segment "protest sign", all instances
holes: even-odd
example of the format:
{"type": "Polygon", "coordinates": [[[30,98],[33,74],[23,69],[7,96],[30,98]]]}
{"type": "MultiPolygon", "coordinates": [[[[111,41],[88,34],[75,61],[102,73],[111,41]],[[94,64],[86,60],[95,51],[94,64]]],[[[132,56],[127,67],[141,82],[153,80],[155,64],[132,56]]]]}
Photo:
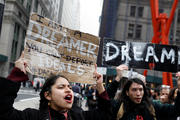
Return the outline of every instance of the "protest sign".
{"type": "Polygon", "coordinates": [[[30,20],[25,41],[25,57],[28,61],[28,65],[32,74],[40,76],[47,77],[53,74],[61,74],[65,76],[72,82],[94,84],[95,80],[93,79],[94,65],[96,62],[98,51],[100,39],[97,37],[89,34],[74,30],[69,29],[62,26],[48,19],[37,14],[33,13],[30,17],[30,20]]]}
{"type": "Polygon", "coordinates": [[[132,68],[148,69],[160,71],[169,72],[176,72],[179,70],[180,60],[180,51],[178,46],[168,45],[164,45],[156,44],[141,42],[133,42],[119,41],[105,38],[104,40],[103,49],[103,58],[102,62],[103,66],[117,66],[121,64],[125,64],[132,68]]]}

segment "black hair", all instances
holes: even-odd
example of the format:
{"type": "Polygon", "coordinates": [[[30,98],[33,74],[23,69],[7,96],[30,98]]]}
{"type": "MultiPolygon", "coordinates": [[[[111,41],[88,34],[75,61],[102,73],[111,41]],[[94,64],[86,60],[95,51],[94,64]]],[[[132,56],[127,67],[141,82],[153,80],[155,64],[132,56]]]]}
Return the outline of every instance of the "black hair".
{"type": "Polygon", "coordinates": [[[140,107],[147,108],[147,109],[151,106],[151,102],[149,97],[148,94],[146,87],[143,82],[143,81],[137,78],[132,78],[134,79],[129,79],[124,86],[124,87],[121,94],[120,100],[121,104],[123,101],[124,105],[124,110],[125,112],[129,112],[130,110],[136,106],[137,106],[137,105],[130,100],[129,96],[127,96],[126,92],[129,91],[130,86],[134,83],[136,83],[142,85],[143,87],[144,94],[141,102],[138,106],[142,106],[140,107]]]}
{"type": "Polygon", "coordinates": [[[128,78],[126,77],[122,77],[120,81],[119,88],[120,90],[124,88],[124,86],[128,80],[128,78]]]}
{"type": "Polygon", "coordinates": [[[47,92],[51,93],[51,88],[55,83],[57,79],[61,77],[66,79],[68,82],[68,80],[65,76],[61,75],[53,75],[48,78],[47,79],[44,84],[40,93],[40,104],[39,108],[42,109],[46,109],[48,107],[48,103],[49,101],[45,98],[44,93],[47,92]]]}
{"type": "Polygon", "coordinates": [[[176,89],[177,89],[179,88],[175,87],[171,89],[169,95],[168,96],[168,101],[169,99],[168,103],[170,104],[174,104],[172,103],[175,102],[174,94],[175,94],[176,89]]]}

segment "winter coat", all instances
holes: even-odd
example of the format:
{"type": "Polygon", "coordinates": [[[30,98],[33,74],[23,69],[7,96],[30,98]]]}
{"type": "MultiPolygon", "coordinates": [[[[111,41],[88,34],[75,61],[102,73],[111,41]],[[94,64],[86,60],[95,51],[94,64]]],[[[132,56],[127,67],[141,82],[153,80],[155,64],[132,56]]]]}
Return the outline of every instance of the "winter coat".
{"type": "MultiPolygon", "coordinates": [[[[155,111],[155,113],[157,120],[172,120],[178,116],[180,115],[180,93],[179,91],[175,101],[175,105],[165,104],[160,104],[157,102],[152,102],[152,105],[155,111]]],[[[107,90],[108,95],[112,100],[111,99],[112,105],[112,110],[113,112],[112,119],[116,120],[118,111],[119,111],[121,105],[120,101],[116,100],[113,99],[118,88],[120,82],[114,81],[108,85],[107,90]]],[[[134,109],[133,109],[128,113],[124,113],[123,117],[119,120],[137,120],[137,117],[141,118],[141,115],[143,115],[143,120],[154,120],[153,116],[150,113],[147,108],[145,108],[142,110],[138,110],[136,105],[134,105],[134,109]]],[[[140,118],[139,120],[141,120],[140,118]]]]}
{"type": "MultiPolygon", "coordinates": [[[[36,109],[28,108],[22,111],[13,108],[13,104],[19,90],[20,86],[20,82],[15,82],[11,80],[4,78],[0,78],[0,92],[1,90],[0,97],[0,120],[65,120],[65,118],[64,114],[62,114],[50,108],[37,110],[36,109]]],[[[74,109],[69,110],[68,113],[68,120],[110,120],[111,113],[110,109],[111,105],[109,99],[108,101],[107,93],[105,92],[98,96],[100,96],[98,100],[99,104],[98,105],[98,109],[91,111],[77,111],[74,109]]],[[[20,70],[16,69],[12,74],[10,78],[12,79],[16,79],[16,81],[23,81],[23,76],[26,80],[27,78],[28,77],[24,77],[20,70]]]]}

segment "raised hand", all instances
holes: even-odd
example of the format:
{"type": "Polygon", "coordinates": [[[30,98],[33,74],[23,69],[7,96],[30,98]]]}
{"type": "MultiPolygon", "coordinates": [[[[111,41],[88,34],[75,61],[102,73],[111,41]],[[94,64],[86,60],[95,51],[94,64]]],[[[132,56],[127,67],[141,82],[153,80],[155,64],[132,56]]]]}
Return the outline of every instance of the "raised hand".
{"type": "Polygon", "coordinates": [[[96,84],[97,90],[99,94],[103,93],[105,90],[104,86],[103,85],[103,75],[97,72],[97,66],[95,63],[95,70],[93,74],[93,75],[96,80],[96,84]]]}
{"type": "Polygon", "coordinates": [[[20,57],[15,63],[15,67],[19,68],[20,70],[26,74],[27,72],[27,68],[28,70],[27,66],[27,62],[24,58],[24,53],[23,51],[20,57]]]}
{"type": "Polygon", "coordinates": [[[93,73],[94,78],[96,79],[96,83],[102,83],[103,82],[103,78],[102,74],[98,73],[97,70],[97,64],[95,64],[95,69],[93,73]]]}
{"type": "Polygon", "coordinates": [[[123,64],[122,64],[117,67],[116,68],[117,75],[115,79],[116,81],[120,81],[120,80],[122,77],[122,71],[124,70],[128,70],[128,66],[123,64]]]}

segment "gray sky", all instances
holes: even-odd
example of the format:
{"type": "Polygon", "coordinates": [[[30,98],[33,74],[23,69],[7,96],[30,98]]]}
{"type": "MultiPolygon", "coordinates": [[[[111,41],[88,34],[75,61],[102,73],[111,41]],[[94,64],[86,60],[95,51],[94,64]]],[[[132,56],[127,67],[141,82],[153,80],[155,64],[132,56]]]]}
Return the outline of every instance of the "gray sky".
{"type": "Polygon", "coordinates": [[[80,31],[87,33],[88,33],[98,36],[99,28],[99,20],[101,13],[102,8],[103,0],[80,0],[80,7],[81,5],[80,10],[80,31]]]}

